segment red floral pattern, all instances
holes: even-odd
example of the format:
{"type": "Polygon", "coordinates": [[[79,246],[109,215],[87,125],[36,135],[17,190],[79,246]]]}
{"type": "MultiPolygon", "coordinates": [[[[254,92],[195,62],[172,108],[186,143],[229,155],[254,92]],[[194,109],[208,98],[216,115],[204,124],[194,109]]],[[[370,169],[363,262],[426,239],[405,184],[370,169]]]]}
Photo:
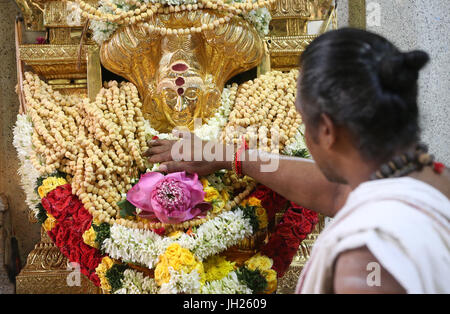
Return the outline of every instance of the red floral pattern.
{"type": "Polygon", "coordinates": [[[261,205],[265,208],[267,213],[268,219],[270,222],[274,218],[276,213],[285,209],[288,202],[285,198],[263,185],[258,185],[256,189],[249,197],[255,197],[261,200],[261,205]]]}
{"type": "Polygon", "coordinates": [[[315,226],[318,222],[318,215],[314,212],[291,202],[289,208],[285,213],[281,222],[276,227],[267,244],[262,248],[261,253],[273,259],[274,263],[272,268],[276,271],[278,277],[282,277],[285,273],[290,265],[302,241],[313,231],[315,226]]]}
{"type": "Polygon", "coordinates": [[[42,204],[46,211],[55,217],[57,223],[53,229],[48,232],[49,237],[53,240],[56,245],[69,260],[80,265],[80,271],[90,279],[96,286],[100,286],[100,281],[95,271],[96,268],[102,260],[103,256],[99,250],[89,246],[83,242],[82,234],[91,227],[92,215],[83,207],[83,205],[76,195],[73,195],[70,184],[60,186],[48,193],[46,197],[42,199],[42,204]]]}

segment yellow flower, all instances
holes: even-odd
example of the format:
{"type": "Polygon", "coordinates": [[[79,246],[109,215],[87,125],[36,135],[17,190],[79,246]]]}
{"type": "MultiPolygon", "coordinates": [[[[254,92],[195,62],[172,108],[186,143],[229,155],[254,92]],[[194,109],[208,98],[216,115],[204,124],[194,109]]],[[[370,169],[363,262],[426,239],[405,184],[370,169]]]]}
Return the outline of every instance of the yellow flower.
{"type": "Polygon", "coordinates": [[[257,254],[245,262],[246,266],[251,270],[255,270],[257,269],[261,271],[269,270],[272,267],[273,263],[272,259],[266,256],[264,256],[257,254]]]}
{"type": "Polygon", "coordinates": [[[87,231],[86,230],[82,236],[84,243],[86,243],[88,245],[97,249],[99,248],[98,243],[94,240],[96,240],[96,232],[95,232],[93,227],[91,226],[87,231]]]}
{"type": "Polygon", "coordinates": [[[268,225],[268,219],[266,210],[262,207],[258,207],[255,209],[255,213],[257,217],[259,224],[259,228],[262,229],[266,228],[268,225]]]}
{"type": "Polygon", "coordinates": [[[254,197],[250,197],[248,200],[248,205],[253,206],[260,207],[261,205],[261,200],[257,199],[259,198],[254,197]]]}
{"type": "Polygon", "coordinates": [[[204,283],[204,275],[203,264],[197,260],[193,254],[188,250],[182,247],[177,243],[172,243],[166,250],[164,254],[160,256],[160,261],[155,269],[155,279],[158,285],[169,282],[170,276],[169,267],[172,267],[174,270],[178,271],[182,270],[186,273],[191,273],[194,269],[198,271],[204,283]]]}
{"type": "Polygon", "coordinates": [[[243,207],[247,206],[248,202],[248,199],[245,199],[241,201],[240,206],[244,206],[243,207]]]}
{"type": "Polygon", "coordinates": [[[202,184],[204,189],[205,189],[210,185],[208,180],[205,178],[200,178],[200,180],[202,184]]]}
{"type": "Polygon", "coordinates": [[[47,213],[47,217],[48,217],[45,221],[43,225],[44,229],[44,230],[48,232],[48,231],[52,230],[57,223],[57,220],[49,213],[47,213]]]}
{"type": "Polygon", "coordinates": [[[225,189],[221,191],[221,195],[222,199],[226,202],[230,199],[229,193],[228,193],[225,189]]]}
{"type": "Polygon", "coordinates": [[[170,274],[168,268],[168,266],[162,263],[158,263],[157,267],[156,267],[154,272],[155,278],[156,283],[161,286],[164,283],[166,283],[170,281],[170,274]]]}
{"type": "Polygon", "coordinates": [[[205,188],[204,189],[205,194],[204,201],[208,202],[212,202],[217,199],[220,198],[220,194],[219,193],[214,187],[209,186],[205,188]]]}
{"type": "Polygon", "coordinates": [[[268,284],[266,290],[264,292],[267,294],[271,294],[276,291],[277,287],[277,281],[275,280],[276,281],[268,282],[268,284]]]}
{"type": "Polygon", "coordinates": [[[49,178],[44,179],[41,186],[38,187],[38,192],[40,197],[43,198],[51,191],[57,187],[61,185],[67,184],[67,181],[63,178],[51,177],[47,177],[49,178]]]}
{"type": "Polygon", "coordinates": [[[265,278],[268,284],[265,291],[264,290],[265,293],[270,294],[272,293],[276,290],[277,286],[277,274],[275,270],[271,269],[270,269],[262,272],[262,274],[265,278]]]}
{"type": "Polygon", "coordinates": [[[272,282],[277,280],[277,275],[276,271],[272,269],[268,269],[263,272],[264,277],[266,278],[267,282],[272,282]]]}
{"type": "Polygon", "coordinates": [[[173,239],[178,239],[183,233],[182,231],[178,230],[179,231],[174,231],[168,234],[168,238],[169,237],[173,239]]]}
{"type": "Polygon", "coordinates": [[[203,264],[205,273],[205,280],[210,281],[219,280],[227,276],[231,271],[235,269],[235,263],[227,261],[224,257],[215,255],[208,258],[203,264]]]}
{"type": "Polygon", "coordinates": [[[100,280],[101,288],[104,290],[109,292],[111,289],[111,287],[107,278],[106,277],[106,273],[115,263],[110,257],[106,256],[105,256],[95,270],[100,280]]]}

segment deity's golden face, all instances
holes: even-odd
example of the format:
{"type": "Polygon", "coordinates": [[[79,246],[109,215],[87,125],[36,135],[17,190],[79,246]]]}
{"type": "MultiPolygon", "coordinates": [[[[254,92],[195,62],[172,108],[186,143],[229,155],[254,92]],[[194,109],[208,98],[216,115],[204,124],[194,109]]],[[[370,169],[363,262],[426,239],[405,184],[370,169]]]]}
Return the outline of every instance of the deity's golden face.
{"type": "MultiPolygon", "coordinates": [[[[263,55],[263,42],[254,28],[241,18],[235,17],[229,23],[201,33],[162,36],[142,26],[131,26],[118,29],[109,41],[102,44],[101,57],[103,65],[113,72],[123,76],[135,84],[139,90],[144,107],[144,115],[158,131],[167,132],[177,126],[186,126],[192,130],[195,118],[206,119],[213,115],[220,102],[220,95],[226,81],[235,75],[258,65],[263,55]]],[[[196,11],[189,14],[180,13],[176,15],[162,15],[154,23],[174,28],[198,27],[202,23],[214,21],[222,16],[208,11],[196,11]]]]}
{"type": "Polygon", "coordinates": [[[157,83],[156,92],[161,95],[165,105],[175,112],[182,112],[186,110],[193,112],[201,96],[201,94],[205,87],[203,80],[200,75],[183,60],[179,60],[171,64],[162,77],[162,79],[157,83]]]}

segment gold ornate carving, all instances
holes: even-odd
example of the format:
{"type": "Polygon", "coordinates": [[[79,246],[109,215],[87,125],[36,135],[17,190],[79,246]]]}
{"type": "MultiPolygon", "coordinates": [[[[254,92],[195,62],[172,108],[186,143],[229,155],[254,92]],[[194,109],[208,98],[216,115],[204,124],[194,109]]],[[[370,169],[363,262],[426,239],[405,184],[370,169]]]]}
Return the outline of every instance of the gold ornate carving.
{"type": "MultiPolygon", "coordinates": [[[[104,43],[101,49],[102,64],[111,71],[125,77],[136,85],[143,100],[145,117],[150,120],[153,127],[162,132],[170,131],[174,126],[186,126],[192,129],[194,118],[206,119],[211,116],[219,104],[220,95],[226,81],[237,74],[257,66],[263,57],[263,42],[254,28],[241,18],[235,17],[227,24],[221,24],[213,30],[186,35],[169,35],[162,37],[158,32],[150,32],[147,28],[139,26],[127,27],[117,30],[111,39],[104,43]],[[177,93],[180,87],[174,82],[180,77],[182,94],[177,93]],[[180,65],[184,69],[180,71],[174,70],[175,65],[180,65]]],[[[183,28],[198,27],[224,17],[219,13],[207,10],[160,15],[152,21],[153,24],[169,28],[183,28]]]]}
{"type": "MultiPolygon", "coordinates": [[[[19,49],[21,59],[29,64],[47,62],[64,62],[68,63],[70,62],[77,61],[79,45],[46,45],[32,44],[30,45],[21,45],[19,49]]],[[[87,46],[83,46],[81,53],[82,60],[86,58],[86,54],[87,46]]]]}
{"type": "Polygon", "coordinates": [[[15,1],[22,12],[22,15],[24,19],[26,28],[33,31],[44,31],[45,29],[43,22],[43,18],[44,4],[46,0],[15,0],[15,1]]]}
{"type": "Polygon", "coordinates": [[[74,271],[68,267],[68,260],[62,254],[59,249],[52,242],[43,229],[41,231],[41,241],[37,244],[32,252],[28,256],[26,265],[16,278],[16,292],[20,294],[49,293],[67,294],[92,293],[100,293],[100,290],[86,277],[80,273],[80,285],[69,285],[67,278],[74,271]]]}
{"type": "Polygon", "coordinates": [[[315,35],[305,35],[301,36],[294,36],[274,37],[270,37],[266,39],[271,62],[271,69],[285,71],[287,71],[293,68],[298,68],[299,64],[299,57],[306,48],[316,37],[315,35]]]}
{"type": "Polygon", "coordinates": [[[60,90],[86,89],[87,85],[86,81],[79,81],[87,79],[87,53],[91,46],[87,45],[82,46],[80,59],[82,60],[79,67],[78,62],[79,45],[20,45],[19,50],[20,59],[32,68],[34,72],[42,76],[50,82],[48,83],[53,83],[53,88],[60,90]]]}
{"type": "Polygon", "coordinates": [[[287,18],[291,17],[310,20],[322,20],[325,18],[324,16],[329,9],[331,0],[278,0],[274,5],[271,12],[273,19],[282,18],[287,18]]]}
{"type": "Polygon", "coordinates": [[[272,55],[285,55],[294,53],[295,54],[299,54],[305,50],[306,48],[317,36],[313,35],[305,35],[303,36],[295,36],[275,37],[271,37],[267,40],[269,52],[272,55]]]}

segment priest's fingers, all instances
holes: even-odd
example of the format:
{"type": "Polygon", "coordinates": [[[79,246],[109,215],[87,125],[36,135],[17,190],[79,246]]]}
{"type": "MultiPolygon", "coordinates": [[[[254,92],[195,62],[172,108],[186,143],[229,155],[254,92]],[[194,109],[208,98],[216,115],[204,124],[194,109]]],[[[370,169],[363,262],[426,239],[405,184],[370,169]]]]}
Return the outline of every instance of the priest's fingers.
{"type": "Polygon", "coordinates": [[[148,161],[151,163],[160,163],[170,161],[174,160],[173,159],[171,155],[171,150],[167,150],[163,152],[158,154],[152,155],[148,158],[148,161]]]}
{"type": "Polygon", "coordinates": [[[184,162],[172,161],[168,161],[170,162],[165,162],[160,165],[158,170],[162,172],[167,173],[177,172],[184,171],[186,167],[186,163],[184,162]]]}
{"type": "Polygon", "coordinates": [[[170,150],[172,146],[176,141],[166,140],[162,140],[156,139],[158,140],[152,140],[147,143],[149,147],[149,149],[143,153],[143,156],[148,157],[153,154],[157,154],[167,150],[170,150]]]}
{"type": "Polygon", "coordinates": [[[153,139],[148,141],[147,140],[147,145],[150,147],[166,145],[170,145],[172,141],[173,142],[175,141],[167,140],[157,139],[153,139]]]}
{"type": "Polygon", "coordinates": [[[172,146],[152,146],[145,152],[144,152],[143,156],[149,157],[153,155],[161,154],[167,151],[170,151],[171,147],[172,146]]]}

